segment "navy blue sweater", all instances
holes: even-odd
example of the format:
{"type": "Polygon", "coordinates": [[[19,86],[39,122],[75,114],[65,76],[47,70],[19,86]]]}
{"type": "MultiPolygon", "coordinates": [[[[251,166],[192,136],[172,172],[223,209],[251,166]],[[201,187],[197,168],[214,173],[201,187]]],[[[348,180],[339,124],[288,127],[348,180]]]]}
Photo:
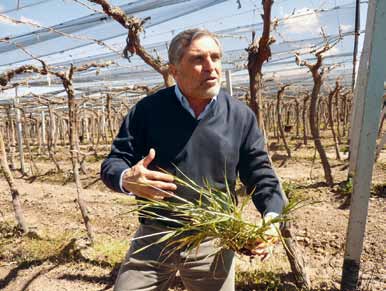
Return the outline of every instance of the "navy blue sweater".
{"type": "MultiPolygon", "coordinates": [[[[230,187],[233,191],[238,173],[241,180],[246,186],[248,193],[253,192],[252,199],[256,207],[262,214],[270,212],[281,213],[284,203],[277,178],[271,166],[264,148],[263,136],[258,128],[254,113],[243,103],[228,95],[225,91],[221,90],[217,98],[216,104],[210,110],[201,120],[197,120],[181,106],[174,92],[174,87],[169,87],[144,98],[133,107],[125,118],[118,134],[113,143],[111,152],[107,158],[102,164],[101,171],[102,180],[111,189],[120,192],[119,182],[122,171],[134,165],[149,153],[150,148],[154,148],[156,152],[155,160],[149,165],[150,169],[162,168],[175,175],[180,175],[175,169],[175,165],[190,178],[203,185],[203,178],[207,179],[210,184],[219,189],[225,189],[225,172],[230,187]]],[[[197,195],[179,185],[176,194],[193,201],[197,195]]]]}

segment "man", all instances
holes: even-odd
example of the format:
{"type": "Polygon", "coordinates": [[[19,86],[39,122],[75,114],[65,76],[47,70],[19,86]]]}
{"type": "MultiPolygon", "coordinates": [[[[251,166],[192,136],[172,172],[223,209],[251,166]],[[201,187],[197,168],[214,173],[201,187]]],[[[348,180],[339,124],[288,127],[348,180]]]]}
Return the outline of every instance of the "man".
{"type": "MultiPolygon", "coordinates": [[[[284,204],[278,180],[271,167],[267,154],[264,150],[264,140],[257,126],[255,115],[245,104],[231,97],[220,88],[221,76],[221,61],[222,53],[219,41],[216,36],[205,30],[194,29],[181,32],[173,38],[169,48],[169,65],[176,82],[176,86],[164,89],[143,99],[132,108],[123,123],[118,135],[113,143],[111,153],[103,163],[101,175],[105,184],[115,191],[133,193],[137,198],[168,199],[168,193],[172,192],[193,202],[197,197],[195,193],[175,184],[173,176],[160,171],[160,167],[173,175],[179,175],[176,167],[199,184],[203,185],[203,178],[207,179],[212,186],[219,189],[225,189],[225,173],[230,188],[234,190],[237,174],[247,187],[257,209],[268,218],[281,212],[284,204]]],[[[156,244],[140,252],[135,251],[160,239],[152,234],[166,230],[168,224],[141,218],[141,223],[130,248],[118,276],[114,290],[167,290],[178,270],[185,286],[188,290],[229,291],[234,290],[234,268],[233,251],[222,250],[211,256],[215,250],[212,240],[206,240],[194,254],[178,250],[168,257],[163,256],[166,243],[156,244]]],[[[267,256],[263,243],[258,243],[249,251],[256,255],[267,256]]]]}

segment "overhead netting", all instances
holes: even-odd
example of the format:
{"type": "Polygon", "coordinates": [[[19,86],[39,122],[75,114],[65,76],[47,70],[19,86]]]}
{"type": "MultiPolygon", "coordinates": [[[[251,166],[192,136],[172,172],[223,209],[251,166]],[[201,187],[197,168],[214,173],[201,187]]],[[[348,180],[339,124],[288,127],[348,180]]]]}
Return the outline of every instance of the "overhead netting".
{"type": "MultiPolygon", "coordinates": [[[[118,23],[104,14],[97,12],[101,7],[84,0],[71,1],[31,0],[21,0],[18,10],[14,1],[1,2],[2,14],[12,19],[23,20],[23,15],[28,15],[27,24],[17,24],[20,32],[11,34],[2,30],[0,38],[6,38],[6,42],[0,42],[0,73],[25,64],[41,65],[31,55],[41,59],[51,66],[63,69],[72,64],[76,66],[91,62],[113,61],[114,65],[101,69],[93,69],[77,73],[73,79],[78,94],[105,92],[113,88],[136,85],[154,85],[162,83],[162,77],[137,56],[130,57],[130,62],[121,55],[126,43],[127,31],[118,23]],[[57,7],[56,11],[46,11],[52,15],[45,23],[32,15],[36,9],[47,9],[47,7],[57,7]],[[59,12],[70,5],[73,12],[70,18],[64,21],[59,12]],[[103,45],[95,43],[103,40],[103,45]],[[26,48],[27,53],[19,47],[26,48]]],[[[329,74],[327,83],[332,84],[339,75],[344,86],[351,87],[354,34],[355,1],[305,1],[306,7],[298,7],[290,0],[276,0],[273,5],[273,19],[277,24],[271,34],[277,41],[271,45],[272,57],[263,67],[265,82],[265,95],[277,90],[278,84],[290,83],[306,89],[312,85],[312,78],[307,69],[296,65],[294,56],[296,52],[302,53],[302,58],[312,63],[316,58],[307,52],[322,45],[325,41],[320,32],[322,27],[330,43],[342,36],[341,42],[327,53],[324,61],[326,65],[338,64],[336,68],[329,74]]],[[[262,28],[262,20],[260,16],[262,12],[261,1],[191,0],[146,0],[144,1],[109,1],[115,5],[119,5],[127,14],[142,18],[147,18],[141,38],[142,43],[148,51],[166,61],[168,44],[171,38],[181,30],[192,27],[206,28],[217,33],[221,39],[224,53],[223,68],[232,72],[234,86],[240,88],[248,86],[247,57],[246,49],[251,41],[253,30],[259,38],[262,28]]],[[[37,93],[60,92],[60,81],[50,76],[31,75],[16,76],[12,82],[28,79],[27,85],[21,85],[18,89],[19,94],[24,95],[31,91],[37,93]]],[[[6,99],[14,95],[14,89],[1,92],[0,99],[6,99]]],[[[4,28],[11,19],[2,17],[0,22],[4,28]]],[[[361,1],[362,12],[367,8],[367,1],[361,1]]],[[[364,11],[362,13],[362,31],[364,26],[364,11]]]]}

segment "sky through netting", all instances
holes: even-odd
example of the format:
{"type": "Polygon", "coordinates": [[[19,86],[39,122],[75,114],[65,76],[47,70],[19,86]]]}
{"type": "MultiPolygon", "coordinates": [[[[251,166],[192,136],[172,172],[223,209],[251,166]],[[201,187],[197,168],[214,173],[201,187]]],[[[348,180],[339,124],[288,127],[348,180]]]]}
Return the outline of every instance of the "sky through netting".
{"type": "MultiPolygon", "coordinates": [[[[81,65],[92,61],[96,62],[115,61],[109,68],[90,70],[75,74],[74,83],[79,92],[84,91],[96,92],[100,89],[138,84],[151,86],[162,83],[162,77],[137,56],[133,56],[129,61],[122,57],[122,51],[125,46],[127,33],[122,26],[104,14],[98,12],[102,8],[84,0],[19,0],[19,8],[16,0],[0,1],[0,38],[6,38],[6,42],[0,42],[0,73],[25,64],[41,65],[19,47],[25,48],[30,54],[43,60],[50,66],[64,68],[72,64],[81,65]],[[14,24],[11,19],[23,21],[30,24],[14,24]],[[98,45],[95,41],[103,41],[107,46],[98,45]]],[[[343,0],[326,0],[300,1],[276,0],[273,5],[273,19],[277,19],[277,25],[271,34],[277,41],[271,46],[272,58],[263,67],[266,93],[277,90],[277,83],[289,83],[307,88],[312,84],[311,76],[307,69],[298,67],[295,63],[295,52],[303,53],[302,58],[312,62],[315,58],[306,52],[324,44],[320,31],[322,26],[329,40],[333,41],[342,36],[342,41],[326,54],[325,64],[339,64],[328,76],[328,82],[332,87],[338,75],[345,87],[351,87],[354,35],[355,1],[343,0]]],[[[198,27],[206,28],[218,34],[224,49],[223,70],[231,70],[234,86],[247,87],[248,81],[248,73],[246,69],[247,57],[246,49],[251,41],[252,32],[255,31],[257,37],[261,35],[262,21],[260,15],[262,11],[261,1],[209,0],[147,0],[143,1],[110,1],[113,5],[118,5],[128,14],[148,19],[141,37],[142,44],[155,56],[159,56],[166,62],[168,44],[171,38],[180,31],[187,28],[198,27]]],[[[38,93],[60,90],[61,86],[59,80],[43,76],[30,75],[27,86],[18,86],[21,94],[31,91],[38,93]]],[[[364,30],[367,5],[367,1],[361,1],[361,32],[364,30]]],[[[8,90],[0,93],[0,99],[11,98],[15,90],[8,90]]],[[[27,74],[13,78],[13,83],[27,78],[27,74]]]]}

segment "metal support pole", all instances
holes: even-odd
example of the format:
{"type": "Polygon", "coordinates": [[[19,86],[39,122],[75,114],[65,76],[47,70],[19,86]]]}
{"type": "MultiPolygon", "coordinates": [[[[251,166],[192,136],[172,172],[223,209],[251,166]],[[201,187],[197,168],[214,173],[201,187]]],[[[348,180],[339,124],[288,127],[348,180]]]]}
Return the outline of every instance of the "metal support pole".
{"type": "Polygon", "coordinates": [[[360,266],[360,259],[362,250],[367,217],[370,192],[370,187],[374,162],[375,149],[379,118],[381,110],[384,82],[386,78],[386,59],[383,54],[386,50],[386,35],[384,29],[386,26],[386,1],[382,0],[369,0],[366,29],[364,44],[358,74],[357,83],[355,87],[355,100],[357,108],[353,122],[352,128],[358,132],[354,136],[352,154],[351,158],[356,157],[353,179],[353,192],[351,197],[350,212],[347,233],[346,244],[343,267],[341,291],[351,291],[356,290],[358,281],[360,266]]]}
{"type": "Polygon", "coordinates": [[[360,0],[356,0],[356,4],[355,21],[355,28],[354,41],[353,60],[352,82],[352,89],[354,92],[356,73],[357,56],[358,48],[358,41],[360,33],[360,0]]]}
{"type": "Polygon", "coordinates": [[[233,95],[232,82],[231,74],[231,70],[226,70],[226,84],[228,92],[231,96],[233,95]]]}

